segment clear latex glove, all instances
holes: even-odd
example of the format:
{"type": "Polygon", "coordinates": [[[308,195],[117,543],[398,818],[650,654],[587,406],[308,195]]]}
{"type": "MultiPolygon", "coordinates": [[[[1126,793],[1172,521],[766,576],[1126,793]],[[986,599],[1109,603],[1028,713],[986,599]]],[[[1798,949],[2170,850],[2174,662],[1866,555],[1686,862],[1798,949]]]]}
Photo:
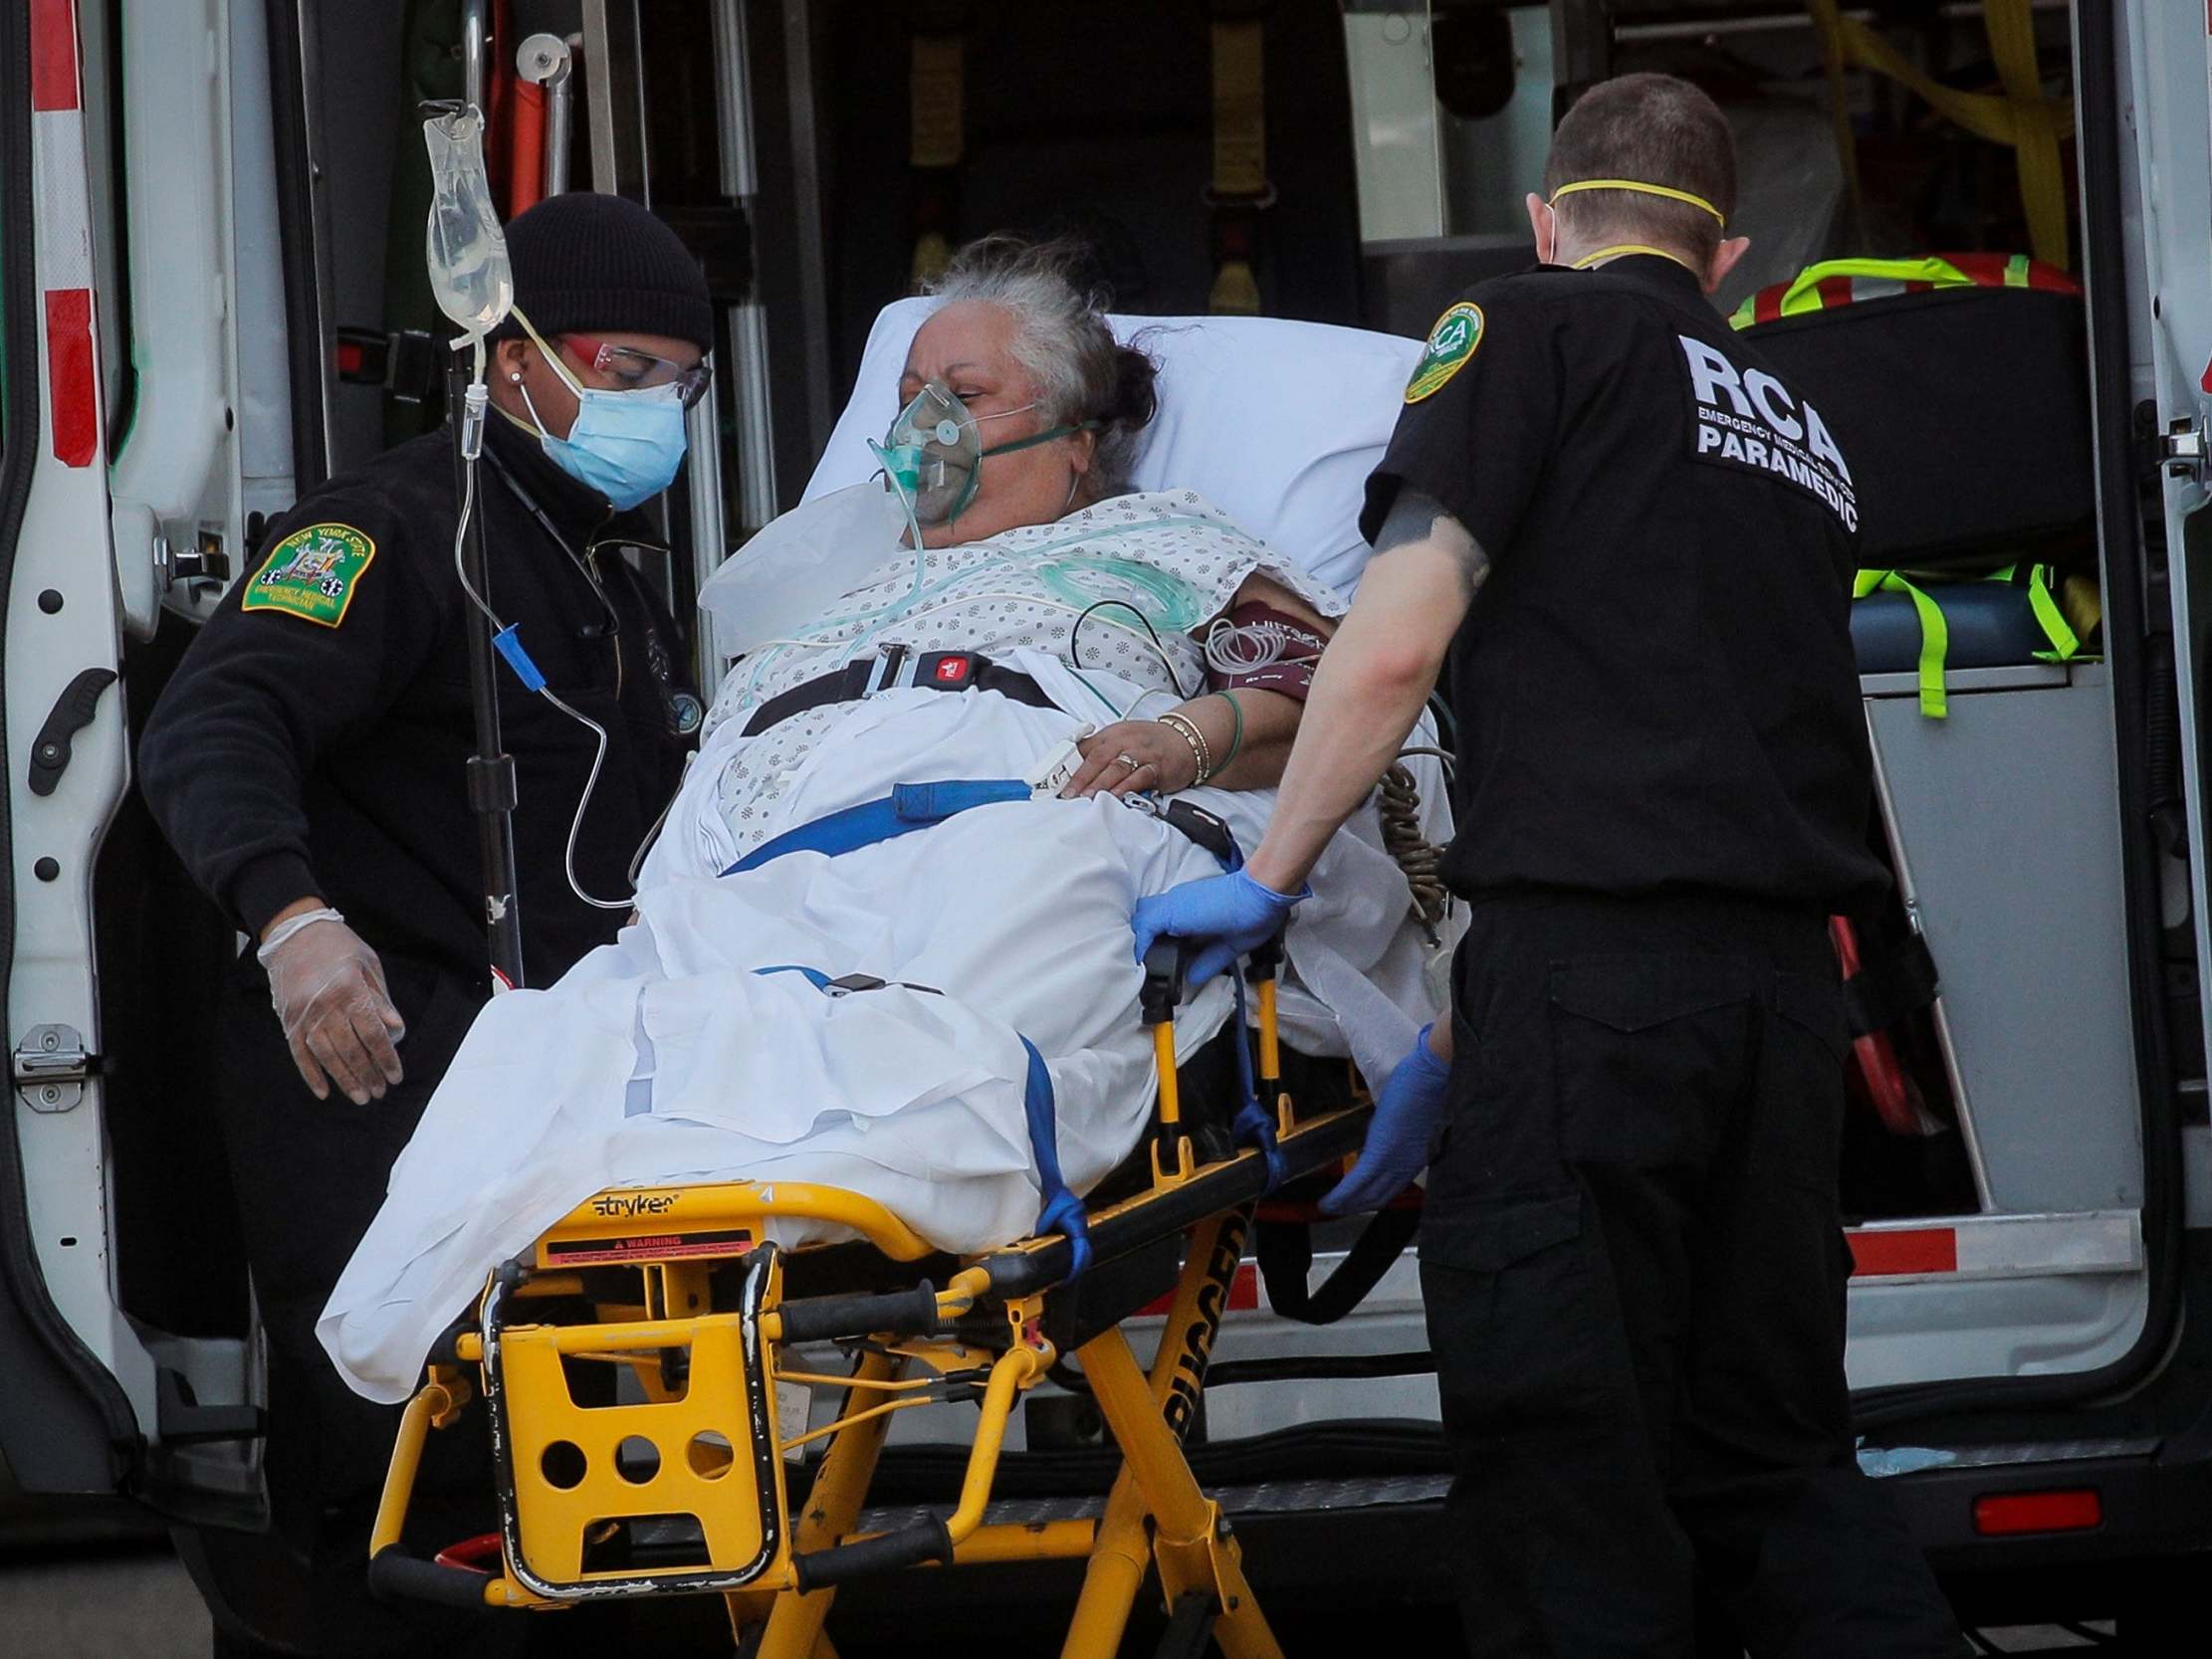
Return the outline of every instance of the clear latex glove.
{"type": "Polygon", "coordinates": [[[1240,868],[1225,875],[1183,883],[1165,893],[1141,898],[1132,917],[1139,962],[1162,936],[1186,937],[1203,944],[1187,973],[1187,984],[1194,989],[1229,967],[1238,956],[1265,941],[1283,927],[1292,909],[1310,895],[1310,887],[1293,894],[1282,894],[1257,882],[1240,868]]]}
{"type": "Polygon", "coordinates": [[[1449,1064],[1434,1052],[1429,1041],[1433,1027],[1425,1025],[1412,1051],[1394,1068],[1378,1101],[1364,1146],[1352,1170],[1319,1200],[1318,1208],[1330,1214],[1379,1209],[1404,1190],[1427,1165],[1448,1107],[1449,1064]]]}
{"type": "Polygon", "coordinates": [[[272,1002],[303,1080],[319,1100],[327,1100],[333,1083],[356,1105],[364,1105],[404,1079],[395,1044],[404,1036],[404,1023],[389,998],[381,965],[374,951],[341,920],[326,919],[301,929],[260,953],[270,977],[272,1002]]]}

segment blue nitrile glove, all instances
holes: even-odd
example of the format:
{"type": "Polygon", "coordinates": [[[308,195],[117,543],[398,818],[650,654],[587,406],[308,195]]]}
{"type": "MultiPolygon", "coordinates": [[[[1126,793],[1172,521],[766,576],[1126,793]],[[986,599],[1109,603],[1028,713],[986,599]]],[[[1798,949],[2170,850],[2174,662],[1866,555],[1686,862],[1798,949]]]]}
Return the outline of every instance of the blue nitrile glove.
{"type": "Polygon", "coordinates": [[[1319,1200],[1318,1208],[1330,1214],[1379,1209],[1404,1190],[1426,1166],[1446,1111],[1449,1064],[1433,1053],[1429,1040],[1433,1027],[1425,1024],[1412,1051],[1392,1071],[1374,1111],[1366,1142],[1352,1170],[1319,1200]]]}
{"type": "Polygon", "coordinates": [[[1137,958],[1141,963],[1150,947],[1164,935],[1205,942],[1187,973],[1187,985],[1194,989],[1230,966],[1236,957],[1270,938],[1283,925],[1292,909],[1311,894],[1307,886],[1288,896],[1263,886],[1240,868],[1225,875],[1186,882],[1162,894],[1140,898],[1133,916],[1137,958]]]}

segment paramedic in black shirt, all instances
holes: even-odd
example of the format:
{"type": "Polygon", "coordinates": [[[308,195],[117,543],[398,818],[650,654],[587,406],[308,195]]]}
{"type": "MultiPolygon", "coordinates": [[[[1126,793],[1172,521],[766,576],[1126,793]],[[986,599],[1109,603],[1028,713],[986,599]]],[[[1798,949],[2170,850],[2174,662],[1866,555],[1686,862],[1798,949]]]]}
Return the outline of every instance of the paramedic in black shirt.
{"type": "Polygon", "coordinates": [[[1836,1195],[1846,1022],[1825,917],[1881,891],[1885,876],[1867,848],[1871,772],[1847,618],[1857,500],[1828,425],[1733,336],[1706,300],[1747,246],[1723,233],[1735,192],[1732,142],[1720,111],[1687,83],[1641,74],[1598,85],[1561,121],[1532,215],[1540,268],[1477,286],[1438,320],[1368,498],[1364,525],[1377,553],[1321,665],[1270,827],[1244,872],[1175,890],[1139,907],[1138,932],[1255,942],[1281,924],[1327,839],[1378,783],[1450,657],[1465,812],[1443,868],[1471,918],[1453,967],[1452,1008],[1388,1080],[1362,1159],[1323,1207],[1377,1207],[1430,1165],[1420,1252],[1452,1469],[1451,1548],[1472,1651],[1482,1655],[1670,1656],[1706,1653],[1906,1659],[1966,1651],[1921,1555],[1855,1458],[1844,1366],[1846,1250],[1836,1195]]]}
{"type": "MultiPolygon", "coordinates": [[[[140,784],[157,820],[197,881],[252,940],[224,986],[218,1095],[268,1356],[269,1542],[229,1575],[237,1599],[294,1606],[284,1637],[317,1654],[419,1651],[432,1615],[365,1597],[366,1534],[398,1414],[351,1395],[316,1342],[316,1317],[383,1197],[388,1172],[489,989],[483,878],[463,767],[475,744],[466,632],[474,623],[454,567],[457,511],[450,437],[440,429],[312,491],[269,528],[262,557],[208,622],[154,708],[139,753],[140,784]]],[[[684,455],[685,409],[704,386],[713,315],[701,270],[673,233],[641,207],[610,195],[553,196],[508,226],[517,308],[493,337],[492,412],[479,474],[492,602],[562,700],[606,728],[608,752],[575,841],[574,883],[592,897],[626,902],[630,861],[675,786],[700,704],[683,679],[684,641],[631,559],[665,557],[634,510],[667,487],[684,455]]],[[[598,740],[500,667],[503,737],[520,773],[515,830],[526,979],[543,986],[617,930],[624,909],[597,909],[572,891],[563,856],[598,740]]],[[[489,1466],[451,1470],[453,1488],[489,1508],[489,1466]]],[[[417,1540],[435,1549],[493,1523],[471,1514],[417,1540]]],[[[463,1625],[471,1652],[513,1633],[463,1625]]],[[[208,1536],[209,1558],[237,1562],[238,1545],[208,1536]]]]}

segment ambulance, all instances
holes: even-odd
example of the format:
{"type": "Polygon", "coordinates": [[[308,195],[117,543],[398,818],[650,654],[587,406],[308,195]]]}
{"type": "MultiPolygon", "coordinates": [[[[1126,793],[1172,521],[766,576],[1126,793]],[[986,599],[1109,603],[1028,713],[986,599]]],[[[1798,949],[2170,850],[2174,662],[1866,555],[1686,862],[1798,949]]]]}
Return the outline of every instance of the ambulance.
{"type": "MultiPolygon", "coordinates": [[[[2212,1546],[2212,1126],[2207,1123],[2207,731],[2212,611],[2206,421],[2212,402],[2212,33],[2195,0],[1130,0],[1091,8],[993,0],[23,0],[0,17],[0,591],[6,782],[0,932],[13,1102],[0,1135],[0,1455],[27,1494],[127,1496],[173,1525],[192,1570],[245,1628],[279,1617],[221,1571],[221,1539],[267,1524],[258,1331],[212,1102],[213,984],[241,941],[187,880],[132,788],[135,737],[199,621],[259,560],[263,526],[306,489],[438,422],[441,341],[423,271],[421,101],[469,98],[487,111],[504,201],[583,187],[644,200],[696,250],[718,304],[717,382],[665,510],[678,614],[729,549],[801,496],[879,312],[964,239],[995,228],[1081,236],[1123,312],[1250,311],[1419,336],[1465,286],[1530,259],[1522,210],[1557,114],[1583,86],[1637,68],[1686,75],[1715,94],[1738,132],[1747,259],[1718,300],[1825,416],[1866,516],[1856,626],[1892,902],[1833,928],[1856,1018],[1844,1194],[1855,1261],[1849,1361],[1866,1466],[1885,1481],[1969,1624],[2111,1619],[2140,1652],[2193,1635],[2190,1570],[2212,1546]]],[[[1265,1208],[1220,1326],[1192,1461],[1235,1518],[1255,1579],[1279,1600],[1440,1601],[1445,1466],[1413,1260],[1343,1224],[1265,1208]],[[1333,1324],[1305,1324],[1308,1266],[1370,1287],[1333,1324]]],[[[1113,1468],[1090,1403],[1073,1386],[1032,1396],[1005,1477],[1046,1515],[1100,1493],[1113,1468]]],[[[939,1502],[958,1451],[926,1428],[892,1436],[885,1501],[939,1502]]],[[[958,1597],[952,1574],[913,1574],[904,1605],[958,1597]]],[[[724,665],[704,627],[695,668],[710,687],[724,665]]]]}

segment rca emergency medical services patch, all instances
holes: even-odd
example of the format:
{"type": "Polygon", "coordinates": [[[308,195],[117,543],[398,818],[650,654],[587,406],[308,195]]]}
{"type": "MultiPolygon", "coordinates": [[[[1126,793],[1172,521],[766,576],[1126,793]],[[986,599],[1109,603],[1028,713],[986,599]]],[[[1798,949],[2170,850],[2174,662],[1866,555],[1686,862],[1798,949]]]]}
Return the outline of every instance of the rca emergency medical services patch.
{"type": "Polygon", "coordinates": [[[1441,388],[1473,355],[1482,337],[1485,316],[1478,306],[1470,302],[1455,303],[1440,316],[1428,337],[1424,352],[1403,395],[1407,405],[1422,401],[1441,388]]]}
{"type": "Polygon", "coordinates": [[[345,617],[357,580],[375,556],[374,540],[347,524],[328,522],[307,526],[286,536],[273,548],[259,571],[251,579],[241,603],[242,611],[269,610],[287,612],[326,627],[336,628],[345,617]]]}
{"type": "Polygon", "coordinates": [[[1717,346],[1686,334],[1679,334],[1692,410],[1690,460],[1781,480],[1817,500],[1834,515],[1848,533],[1857,534],[1861,518],[1853,479],[1842,453],[1819,411],[1762,368],[1742,368],[1717,346]]]}

